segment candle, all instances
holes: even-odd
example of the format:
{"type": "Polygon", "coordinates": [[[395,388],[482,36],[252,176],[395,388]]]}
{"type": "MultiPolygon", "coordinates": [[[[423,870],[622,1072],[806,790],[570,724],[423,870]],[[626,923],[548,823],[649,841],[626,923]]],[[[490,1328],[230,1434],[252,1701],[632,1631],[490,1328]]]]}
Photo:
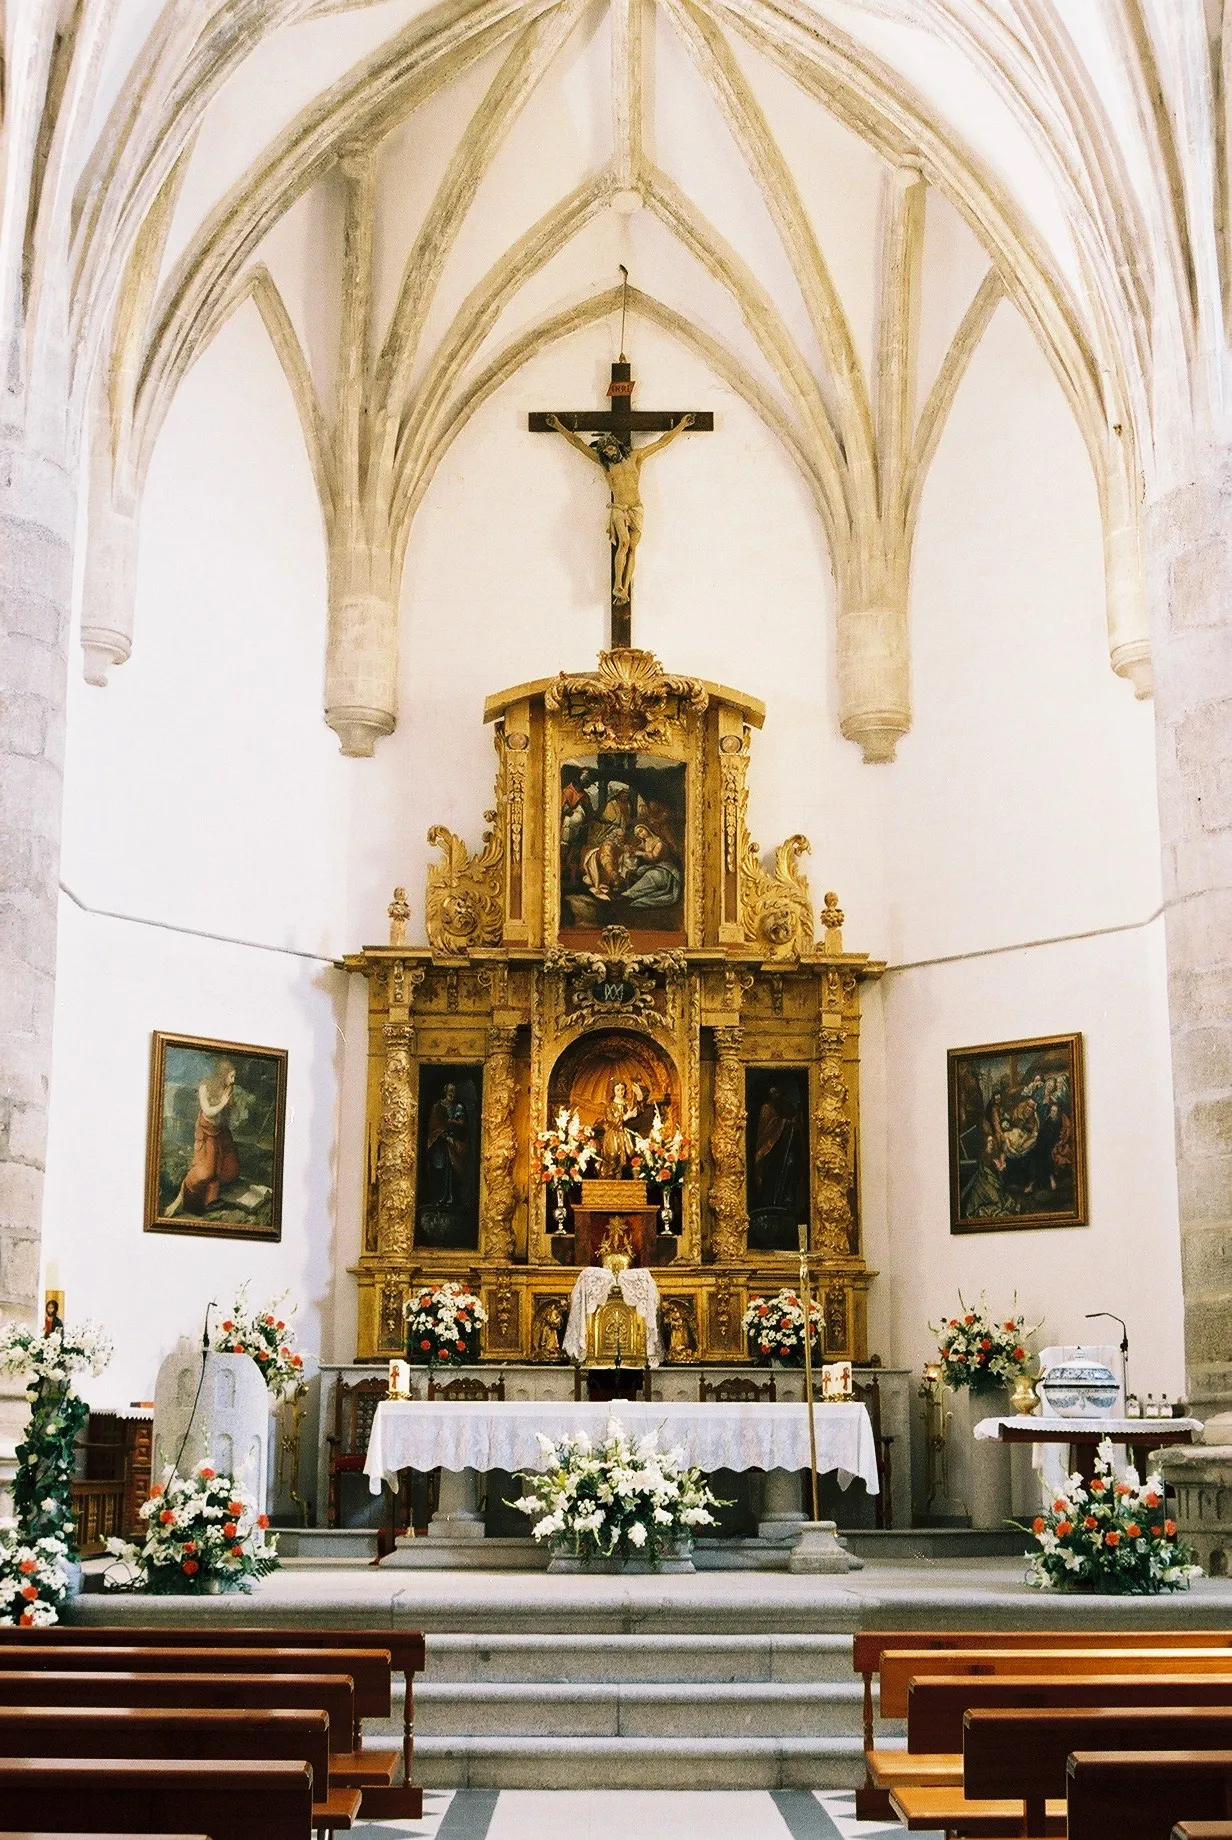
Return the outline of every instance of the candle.
{"type": "Polygon", "coordinates": [[[410,1397],[410,1366],[405,1360],[391,1359],[389,1363],[388,1388],[389,1399],[406,1399],[410,1397]]]}

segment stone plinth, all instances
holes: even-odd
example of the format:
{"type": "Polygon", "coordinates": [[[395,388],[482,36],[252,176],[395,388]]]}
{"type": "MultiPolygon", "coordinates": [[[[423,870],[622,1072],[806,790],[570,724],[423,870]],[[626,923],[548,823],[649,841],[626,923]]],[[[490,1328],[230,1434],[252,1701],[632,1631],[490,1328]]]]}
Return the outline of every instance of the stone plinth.
{"type": "Polygon", "coordinates": [[[1168,1486],[1175,1491],[1177,1521],[1183,1540],[1194,1549],[1197,1561],[1211,1577],[1224,1577],[1229,1572],[1229,1556],[1232,1552],[1232,1445],[1201,1445],[1174,1447],[1160,1452],[1158,1466],[1168,1486]]]}
{"type": "Polygon", "coordinates": [[[270,1418],[269,1392],[261,1373],[248,1355],[203,1353],[184,1337],[161,1365],[156,1383],[152,1474],[160,1482],[173,1464],[180,1475],[189,1475],[200,1463],[209,1462],[219,1473],[229,1475],[263,1509],[266,1501],[268,1437],[270,1418]]]}
{"type": "Polygon", "coordinates": [[[798,1543],[793,1547],[788,1563],[788,1570],[793,1573],[823,1574],[840,1573],[862,1569],[863,1563],[848,1552],[839,1541],[835,1521],[805,1521],[800,1525],[798,1543]]]}

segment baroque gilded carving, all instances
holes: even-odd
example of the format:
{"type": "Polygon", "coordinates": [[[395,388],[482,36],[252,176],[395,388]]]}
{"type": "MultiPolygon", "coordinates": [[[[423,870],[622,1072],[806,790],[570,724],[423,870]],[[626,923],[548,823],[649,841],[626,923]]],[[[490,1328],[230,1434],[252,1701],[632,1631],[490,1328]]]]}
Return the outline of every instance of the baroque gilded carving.
{"type": "Polygon", "coordinates": [[[814,1210],[813,1242],[815,1250],[827,1255],[848,1256],[852,1252],[851,1237],[853,1222],[849,1198],[850,1173],[849,1150],[852,1128],[849,1110],[849,1093],[841,1062],[842,1031],[822,1030],[819,1041],[820,1055],[813,1112],[814,1210]]]}
{"type": "Polygon", "coordinates": [[[562,673],[545,693],[545,708],[550,712],[566,711],[578,719],[582,732],[599,750],[643,746],[665,742],[691,718],[704,714],[709,699],[700,680],[664,672],[653,652],[624,648],[600,653],[597,671],[590,673],[562,673]]]}
{"type": "Polygon", "coordinates": [[[748,802],[747,771],[749,760],[749,726],[745,724],[742,736],[724,735],[719,744],[724,870],[733,875],[739,866],[742,854],[741,848],[748,802]]]}
{"type": "Polygon", "coordinates": [[[385,1065],[380,1088],[381,1111],[378,1144],[378,1251],[383,1257],[407,1258],[411,1249],[414,1202],[418,1100],[413,1077],[412,1051],[413,1031],[408,1023],[389,1023],[385,1029],[385,1065]]]}
{"type": "MultiPolygon", "coordinates": [[[[520,732],[504,734],[504,753],[502,759],[504,801],[508,816],[510,854],[513,864],[521,863],[525,815],[525,786],[529,741],[529,736],[520,732]]],[[[498,781],[498,795],[501,789],[498,781]]]]}
{"type": "Polygon", "coordinates": [[[442,826],[433,826],[428,833],[428,843],[441,850],[442,861],[429,867],[424,914],[429,942],[434,951],[452,955],[464,954],[472,948],[500,944],[503,926],[502,846],[494,812],[486,812],[485,819],[491,828],[484,832],[482,851],[472,857],[463,840],[442,826]]]}
{"type": "Polygon", "coordinates": [[[629,931],[622,925],[610,925],[599,935],[599,953],[552,948],[545,957],[545,968],[565,974],[565,1020],[569,1023],[608,1013],[649,1019],[658,1012],[657,995],[661,977],[669,987],[672,979],[687,970],[686,954],[670,949],[648,954],[635,954],[629,931]]]}
{"type": "Polygon", "coordinates": [[[513,1260],[515,1245],[513,1223],[515,1200],[513,1173],[516,1149],[513,1125],[516,1091],[513,1057],[516,1029],[495,1024],[487,1031],[487,1052],[484,1069],[482,1129],[484,1196],[481,1220],[481,1244],[484,1256],[501,1261],[513,1260]]]}
{"type": "Polygon", "coordinates": [[[723,1263],[744,1258],[747,1244],[747,1219],[745,1185],[745,1139],[746,1121],[744,1068],[741,1056],[743,1029],[734,1026],[715,1029],[717,1055],[710,1151],[713,1170],[709,1198],[714,1220],[714,1247],[716,1258],[723,1263]]]}
{"type": "Polygon", "coordinates": [[[744,938],[762,948],[770,960],[795,960],[812,950],[814,942],[814,917],[807,879],[798,870],[799,858],[811,849],[806,837],[796,833],[777,847],[773,875],[761,865],[759,846],[751,840],[746,841],[741,867],[741,886],[744,938]]]}

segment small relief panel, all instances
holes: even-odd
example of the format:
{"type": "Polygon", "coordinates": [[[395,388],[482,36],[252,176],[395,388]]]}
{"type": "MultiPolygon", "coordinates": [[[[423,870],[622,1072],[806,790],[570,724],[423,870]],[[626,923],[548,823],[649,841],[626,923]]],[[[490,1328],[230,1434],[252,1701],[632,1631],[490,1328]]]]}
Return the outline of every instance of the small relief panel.
{"type": "Polygon", "coordinates": [[[481,1135],[482,1065],[427,1064],[419,1069],[419,1146],[417,1166],[416,1247],[428,1250],[476,1250],[479,1242],[479,1188],[481,1135]]]}
{"type": "Polygon", "coordinates": [[[809,1193],[810,1170],[809,1147],[808,1071],[805,1067],[750,1067],[746,1071],[748,1243],[751,1250],[794,1252],[798,1249],[798,1227],[810,1220],[809,1193]]]}
{"type": "Polygon", "coordinates": [[[560,900],[559,933],[562,944],[593,944],[604,928],[614,923],[626,926],[639,948],[685,944],[685,885],[686,765],[651,754],[630,752],[585,756],[563,762],[560,771],[560,900]]]}

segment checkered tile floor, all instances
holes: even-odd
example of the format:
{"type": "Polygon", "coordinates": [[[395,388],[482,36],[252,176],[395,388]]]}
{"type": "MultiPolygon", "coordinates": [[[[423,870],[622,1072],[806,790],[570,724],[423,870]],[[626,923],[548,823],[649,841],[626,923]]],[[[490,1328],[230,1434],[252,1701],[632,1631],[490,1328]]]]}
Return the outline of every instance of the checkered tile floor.
{"type": "Polygon", "coordinates": [[[427,1791],[424,1820],[360,1824],[355,1831],[360,1840],[656,1840],[670,1835],[672,1840],[860,1840],[902,1834],[897,1823],[857,1821],[852,1791],[716,1792],[639,1792],[427,1791]]]}

